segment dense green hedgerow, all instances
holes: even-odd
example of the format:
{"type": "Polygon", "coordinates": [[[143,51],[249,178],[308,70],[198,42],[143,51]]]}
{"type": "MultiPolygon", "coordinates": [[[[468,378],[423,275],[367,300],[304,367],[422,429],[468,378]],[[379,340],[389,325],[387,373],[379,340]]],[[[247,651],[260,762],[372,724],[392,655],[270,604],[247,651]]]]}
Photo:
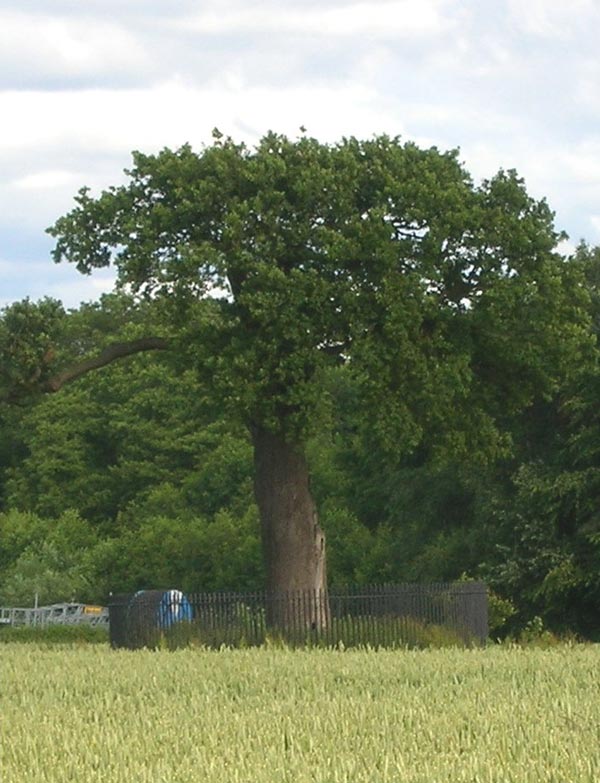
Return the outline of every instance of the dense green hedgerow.
{"type": "Polygon", "coordinates": [[[0,643],[21,642],[44,644],[68,644],[73,643],[100,644],[108,642],[108,631],[107,627],[76,625],[60,625],[56,624],[43,627],[30,626],[8,627],[0,627],[0,643]]]}

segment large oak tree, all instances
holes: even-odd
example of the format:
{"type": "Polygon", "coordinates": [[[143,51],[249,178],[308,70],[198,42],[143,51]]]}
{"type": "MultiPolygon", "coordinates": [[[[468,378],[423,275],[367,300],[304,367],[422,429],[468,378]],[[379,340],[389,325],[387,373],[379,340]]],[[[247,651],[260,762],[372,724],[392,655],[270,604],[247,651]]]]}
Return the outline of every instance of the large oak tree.
{"type": "MultiPolygon", "coordinates": [[[[256,493],[269,589],[320,589],[326,586],[325,543],[311,492],[304,445],[328,403],[323,377],[331,365],[344,365],[368,421],[369,434],[392,453],[415,450],[425,439],[439,455],[492,454],[507,446],[503,433],[504,416],[530,404],[536,395],[550,393],[561,376],[590,346],[584,290],[576,269],[555,251],[560,238],[547,203],[530,198],[516,173],[504,171],[476,186],[455,153],[421,148],[384,136],[365,141],[350,138],[331,145],[303,136],[296,141],[270,133],[253,149],[216,134],[212,144],[195,153],[189,146],[152,155],[135,153],[126,183],[94,196],[82,188],[73,209],[49,230],[56,239],[55,260],[73,262],[82,273],[114,264],[120,286],[157,314],[147,336],[109,346],[66,367],[51,352],[51,339],[38,341],[25,370],[14,371],[9,396],[18,396],[26,386],[52,391],[80,375],[134,351],[169,348],[187,368],[195,368],[206,387],[247,422],[254,449],[256,493]]],[[[5,338],[5,357],[19,354],[5,338]]]]}

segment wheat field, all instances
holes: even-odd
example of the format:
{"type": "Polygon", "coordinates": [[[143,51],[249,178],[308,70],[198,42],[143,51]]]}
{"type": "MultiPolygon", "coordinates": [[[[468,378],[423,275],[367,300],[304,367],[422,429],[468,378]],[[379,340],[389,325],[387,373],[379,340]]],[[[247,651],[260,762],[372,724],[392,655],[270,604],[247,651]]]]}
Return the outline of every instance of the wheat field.
{"type": "Polygon", "coordinates": [[[15,643],[0,646],[0,778],[3,783],[236,783],[393,783],[597,783],[600,779],[600,646],[563,646],[546,650],[503,647],[387,652],[265,649],[210,651],[189,649],[173,652],[111,651],[105,646],[42,647],[15,643]]]}

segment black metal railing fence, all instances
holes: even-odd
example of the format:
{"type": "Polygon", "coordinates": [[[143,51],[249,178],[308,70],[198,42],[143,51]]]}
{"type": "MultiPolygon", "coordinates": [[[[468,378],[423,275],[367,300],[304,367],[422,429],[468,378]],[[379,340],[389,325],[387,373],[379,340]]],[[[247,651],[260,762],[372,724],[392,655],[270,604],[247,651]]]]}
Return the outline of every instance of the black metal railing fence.
{"type": "Polygon", "coordinates": [[[350,647],[355,646],[388,647],[414,647],[483,644],[488,637],[488,602],[486,585],[478,582],[376,585],[322,591],[258,592],[221,592],[186,594],[173,590],[152,590],[112,596],[109,606],[111,645],[116,648],[128,648],[193,645],[215,647],[257,646],[269,641],[281,641],[292,646],[350,647]]]}

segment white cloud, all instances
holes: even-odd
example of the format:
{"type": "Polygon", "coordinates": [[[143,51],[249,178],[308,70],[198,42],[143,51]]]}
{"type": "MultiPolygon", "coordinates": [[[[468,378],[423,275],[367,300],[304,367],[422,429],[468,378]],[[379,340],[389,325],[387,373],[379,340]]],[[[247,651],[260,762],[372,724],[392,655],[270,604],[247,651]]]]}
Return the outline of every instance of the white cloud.
{"type": "Polygon", "coordinates": [[[33,259],[23,259],[18,262],[0,259],[0,279],[2,283],[0,290],[0,308],[17,299],[23,298],[25,294],[21,292],[23,279],[27,279],[27,294],[33,301],[47,296],[61,300],[67,308],[78,307],[81,302],[96,300],[102,294],[113,290],[117,273],[111,268],[95,270],[94,275],[90,276],[82,275],[72,266],[68,264],[55,265],[49,258],[46,262],[33,259]]]}
{"type": "Polygon", "coordinates": [[[529,34],[542,38],[560,40],[568,40],[577,35],[578,31],[587,26],[593,20],[598,20],[599,9],[597,3],[592,0],[543,0],[507,0],[512,19],[516,26],[529,34]]]}
{"type": "Polygon", "coordinates": [[[564,154],[564,160],[572,176],[583,185],[597,185],[600,189],[600,139],[596,140],[586,140],[564,154]]]}
{"type": "Polygon", "coordinates": [[[587,111],[596,115],[600,114],[600,59],[597,57],[584,57],[577,61],[574,66],[573,91],[573,97],[583,111],[587,111]]]}
{"type": "Polygon", "coordinates": [[[600,242],[600,214],[598,215],[590,215],[590,223],[592,227],[594,234],[590,239],[592,242],[596,243],[600,242]]]}
{"type": "Polygon", "coordinates": [[[0,94],[0,111],[6,119],[0,139],[0,154],[29,149],[59,150],[63,161],[75,150],[85,150],[90,154],[100,151],[128,152],[135,148],[150,150],[166,145],[176,146],[188,141],[196,143],[209,139],[212,128],[217,125],[224,130],[247,138],[249,127],[256,138],[270,128],[295,133],[301,124],[310,124],[309,131],[322,133],[328,138],[346,133],[362,133],[368,135],[394,123],[393,118],[377,107],[369,90],[359,84],[340,87],[304,87],[272,89],[248,86],[234,74],[224,73],[219,82],[207,88],[198,88],[173,81],[146,90],[39,92],[12,92],[0,94]],[[42,121],[48,115],[52,116],[52,123],[42,121]]]}
{"type": "Polygon", "coordinates": [[[59,17],[46,14],[28,14],[24,12],[6,11],[0,13],[0,65],[3,71],[22,71],[22,77],[35,72],[39,80],[46,81],[54,77],[86,76],[97,79],[99,74],[106,73],[121,74],[132,69],[140,70],[149,65],[149,58],[135,36],[121,26],[100,18],[80,18],[59,17]]]}
{"type": "Polygon", "coordinates": [[[26,175],[11,183],[14,188],[22,190],[34,191],[39,190],[52,189],[67,185],[72,185],[75,178],[73,172],[61,170],[45,170],[26,175]]]}
{"type": "Polygon", "coordinates": [[[112,291],[114,287],[116,276],[113,270],[96,270],[92,276],[83,276],[78,273],[72,268],[68,274],[56,275],[59,279],[53,280],[51,275],[43,287],[44,295],[59,299],[68,308],[77,308],[81,302],[93,301],[97,299],[103,294],[112,291]]]}
{"type": "Polygon", "coordinates": [[[266,4],[240,7],[229,10],[217,9],[203,12],[175,22],[178,28],[214,35],[237,32],[252,33],[270,33],[335,37],[356,35],[390,37],[438,34],[448,26],[441,12],[442,2],[438,0],[377,0],[370,3],[364,2],[350,3],[332,8],[324,4],[314,8],[302,8],[297,5],[287,8],[276,7],[266,4]]]}
{"type": "Polygon", "coordinates": [[[561,255],[566,256],[572,256],[575,252],[578,244],[570,239],[566,239],[558,243],[557,250],[561,255]]]}

